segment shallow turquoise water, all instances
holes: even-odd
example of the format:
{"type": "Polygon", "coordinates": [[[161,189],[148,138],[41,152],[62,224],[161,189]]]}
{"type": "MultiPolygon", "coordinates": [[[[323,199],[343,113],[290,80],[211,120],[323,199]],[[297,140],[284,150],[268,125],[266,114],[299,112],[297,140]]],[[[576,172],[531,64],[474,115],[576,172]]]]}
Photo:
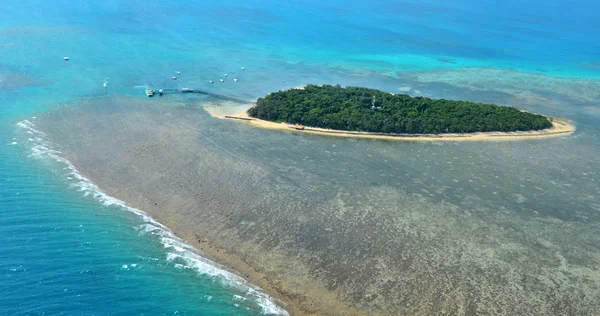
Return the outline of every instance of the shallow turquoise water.
{"type": "MultiPolygon", "coordinates": [[[[318,1],[247,1],[233,5],[217,1],[107,1],[87,4],[22,1],[3,5],[0,11],[0,217],[0,262],[1,314],[89,314],[204,315],[259,314],[262,310],[246,286],[217,277],[182,259],[170,256],[164,237],[147,225],[158,225],[117,205],[112,205],[82,188],[65,164],[34,152],[26,129],[18,127],[17,123],[81,98],[102,96],[105,92],[102,85],[106,81],[109,94],[141,95],[146,87],[200,87],[245,98],[256,98],[270,91],[310,83],[362,84],[395,92],[404,83],[435,96],[470,96],[482,101],[506,100],[506,95],[464,91],[407,79],[404,73],[460,70],[471,66],[574,78],[599,79],[600,73],[598,22],[594,15],[600,9],[597,2],[587,1],[574,6],[565,1],[503,2],[486,1],[432,2],[353,1],[335,4],[318,1]],[[207,81],[220,79],[227,73],[226,83],[210,85],[207,81]],[[179,71],[183,73],[176,82],[169,78],[179,71]]],[[[568,100],[574,107],[557,107],[529,103],[526,107],[577,118],[583,131],[597,136],[598,111],[582,114],[584,108],[597,107],[598,99],[593,96],[581,100],[543,91],[538,93],[552,100],[568,100]]]]}

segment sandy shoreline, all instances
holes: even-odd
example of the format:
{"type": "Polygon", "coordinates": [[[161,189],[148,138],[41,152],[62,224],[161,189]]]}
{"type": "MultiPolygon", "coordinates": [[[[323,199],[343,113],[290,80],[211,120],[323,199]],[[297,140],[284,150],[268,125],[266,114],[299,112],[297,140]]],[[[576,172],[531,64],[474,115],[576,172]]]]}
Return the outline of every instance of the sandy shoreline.
{"type": "Polygon", "coordinates": [[[281,130],[290,130],[313,134],[344,137],[361,138],[382,139],[404,141],[414,140],[425,141],[465,141],[469,140],[473,141],[486,140],[513,140],[564,136],[575,132],[575,127],[570,120],[562,118],[550,117],[553,127],[551,128],[537,131],[515,132],[490,132],[468,133],[461,134],[457,133],[439,134],[413,134],[387,135],[380,133],[361,132],[337,130],[311,127],[305,127],[301,130],[295,129],[293,124],[285,123],[278,123],[250,117],[246,111],[233,115],[214,115],[217,117],[224,119],[240,120],[261,128],[281,130]]]}

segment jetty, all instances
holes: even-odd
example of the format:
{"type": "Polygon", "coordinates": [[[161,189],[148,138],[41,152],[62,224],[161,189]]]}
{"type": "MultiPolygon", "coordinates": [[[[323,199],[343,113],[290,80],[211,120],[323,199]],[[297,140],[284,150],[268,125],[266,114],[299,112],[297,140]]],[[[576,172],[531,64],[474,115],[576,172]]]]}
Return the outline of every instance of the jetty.
{"type": "Polygon", "coordinates": [[[161,96],[167,94],[195,93],[200,94],[211,96],[213,97],[245,104],[254,104],[257,102],[239,98],[237,97],[220,94],[201,89],[183,88],[179,89],[158,89],[160,90],[148,89],[146,90],[149,97],[152,97],[153,95],[157,95],[161,96]]]}
{"type": "Polygon", "coordinates": [[[251,117],[245,116],[230,115],[226,115],[223,117],[230,119],[234,119],[248,121],[254,120],[256,119],[251,117]]]}

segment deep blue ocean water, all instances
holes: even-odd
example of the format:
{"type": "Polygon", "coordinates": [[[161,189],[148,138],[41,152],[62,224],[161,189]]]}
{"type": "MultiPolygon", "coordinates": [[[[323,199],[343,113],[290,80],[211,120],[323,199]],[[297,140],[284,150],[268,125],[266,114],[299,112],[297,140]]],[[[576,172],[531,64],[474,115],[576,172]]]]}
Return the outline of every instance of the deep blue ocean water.
{"type": "Polygon", "coordinates": [[[596,16],[600,6],[596,1],[491,1],[334,1],[147,1],[49,2],[24,0],[0,2],[0,292],[0,315],[242,315],[259,314],[266,311],[258,305],[257,294],[239,280],[198,263],[176,257],[186,249],[157,224],[97,194],[64,163],[51,158],[53,153],[34,148],[36,133],[18,123],[35,122],[35,115],[80,99],[104,95],[103,83],[107,82],[109,94],[143,95],[144,87],[202,87],[253,99],[273,90],[308,83],[368,83],[375,88],[382,88],[400,72],[420,72],[478,67],[485,69],[505,69],[557,77],[598,79],[600,75],[600,22],[596,16]],[[208,82],[222,77],[225,72],[241,81],[212,86],[208,82]],[[178,81],[169,79],[178,71],[183,72],[178,81]]]}

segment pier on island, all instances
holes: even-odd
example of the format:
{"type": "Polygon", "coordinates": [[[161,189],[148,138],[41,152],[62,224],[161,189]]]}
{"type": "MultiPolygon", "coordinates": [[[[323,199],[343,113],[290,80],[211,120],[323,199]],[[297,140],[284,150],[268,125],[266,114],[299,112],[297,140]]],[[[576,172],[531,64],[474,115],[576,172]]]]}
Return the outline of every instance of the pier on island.
{"type": "Polygon", "coordinates": [[[220,94],[201,89],[183,88],[181,89],[160,89],[156,90],[152,89],[146,89],[146,94],[148,97],[152,97],[156,95],[163,96],[161,95],[171,94],[190,93],[194,93],[212,96],[213,97],[245,104],[254,104],[257,102],[243,99],[237,97],[220,94]]]}

